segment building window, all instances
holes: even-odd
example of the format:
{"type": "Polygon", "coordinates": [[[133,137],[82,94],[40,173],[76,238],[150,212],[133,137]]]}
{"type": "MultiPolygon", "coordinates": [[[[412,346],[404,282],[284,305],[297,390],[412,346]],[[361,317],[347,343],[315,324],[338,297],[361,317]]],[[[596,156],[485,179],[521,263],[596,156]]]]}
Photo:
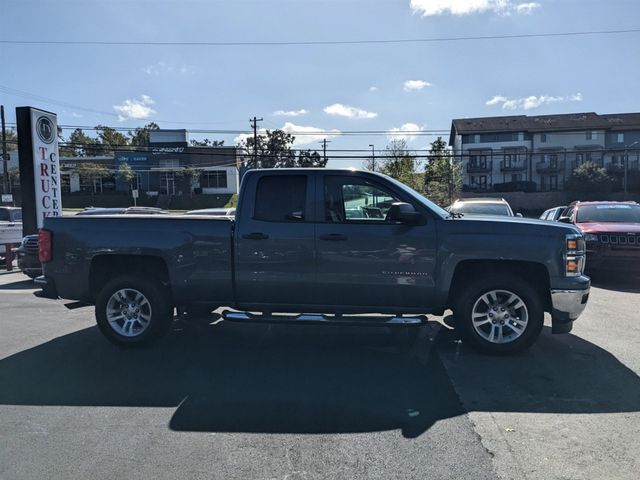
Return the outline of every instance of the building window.
{"type": "Polygon", "coordinates": [[[584,161],[584,154],[580,153],[576,154],[576,161],[578,165],[581,165],[584,161]]]}
{"type": "Polygon", "coordinates": [[[518,132],[517,139],[519,141],[523,141],[524,139],[524,132],[518,132]]]}
{"type": "Polygon", "coordinates": [[[546,143],[547,141],[547,134],[542,133],[540,138],[541,142],[542,143],[546,143]]]}
{"type": "Polygon", "coordinates": [[[487,185],[487,177],[486,175],[482,175],[478,177],[478,184],[481,189],[486,189],[487,185]]]}
{"type": "Polygon", "coordinates": [[[549,190],[554,191],[558,190],[558,177],[555,175],[549,177],[549,190]]]}
{"type": "Polygon", "coordinates": [[[624,143],[624,133],[617,133],[617,143],[624,143]]]}
{"type": "Polygon", "coordinates": [[[589,131],[587,132],[586,133],[586,139],[589,140],[597,140],[597,132],[595,131],[589,131]]]}
{"type": "Polygon", "coordinates": [[[227,188],[227,178],[226,171],[222,170],[217,171],[207,171],[203,172],[200,178],[200,186],[204,188],[227,188]]]}
{"type": "Polygon", "coordinates": [[[479,134],[475,134],[473,137],[473,143],[480,143],[480,136],[479,134]]]}
{"type": "Polygon", "coordinates": [[[506,154],[504,157],[504,164],[505,168],[511,168],[512,164],[512,155],[510,154],[506,154]]]}

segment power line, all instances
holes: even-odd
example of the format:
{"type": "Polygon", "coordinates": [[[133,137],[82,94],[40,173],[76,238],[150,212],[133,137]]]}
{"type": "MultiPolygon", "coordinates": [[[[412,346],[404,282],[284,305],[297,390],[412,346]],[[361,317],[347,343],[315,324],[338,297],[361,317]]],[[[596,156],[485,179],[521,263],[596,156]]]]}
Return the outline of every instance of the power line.
{"type": "Polygon", "coordinates": [[[246,42],[236,41],[225,42],[221,41],[185,41],[181,42],[163,41],[110,41],[88,40],[26,40],[8,39],[0,40],[0,44],[22,45],[89,46],[173,46],[184,47],[203,46],[226,47],[263,46],[313,46],[336,45],[363,45],[429,43],[488,40],[522,39],[527,38],[560,37],[600,35],[613,35],[639,33],[640,29],[620,29],[616,30],[604,30],[561,32],[552,32],[521,34],[474,36],[440,37],[405,39],[377,39],[343,40],[295,41],[250,41],[246,42]]]}

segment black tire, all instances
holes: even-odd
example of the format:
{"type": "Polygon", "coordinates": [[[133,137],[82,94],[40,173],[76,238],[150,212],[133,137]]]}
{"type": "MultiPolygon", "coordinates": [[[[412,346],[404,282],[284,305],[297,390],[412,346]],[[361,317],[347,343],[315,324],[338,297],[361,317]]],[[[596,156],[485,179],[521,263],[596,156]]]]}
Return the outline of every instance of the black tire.
{"type": "MultiPolygon", "coordinates": [[[[544,322],[544,315],[543,302],[535,288],[519,276],[506,273],[479,276],[467,282],[458,295],[454,307],[455,319],[465,338],[474,348],[484,353],[496,355],[508,355],[520,352],[530,347],[540,335],[544,322]],[[501,312],[499,307],[495,314],[488,309],[486,318],[479,317],[479,321],[488,320],[488,323],[477,328],[489,335],[486,331],[493,332],[492,323],[497,322],[495,328],[507,333],[514,339],[505,343],[495,343],[482,336],[474,326],[473,319],[474,307],[478,301],[480,309],[483,305],[482,296],[492,291],[510,292],[521,298],[528,315],[528,320],[522,332],[517,337],[517,330],[508,323],[520,319],[514,316],[514,311],[511,311],[511,318],[503,319],[505,314],[509,317],[509,308],[501,312]],[[494,318],[498,317],[507,324],[503,326],[494,318]],[[489,320],[489,312],[493,318],[489,320]]],[[[500,294],[501,300],[508,297],[504,294],[500,294]]],[[[521,316],[522,308],[518,311],[521,316]]]]}
{"type": "Polygon", "coordinates": [[[159,282],[136,275],[122,275],[108,282],[100,291],[96,299],[95,314],[98,327],[104,336],[113,343],[119,345],[131,346],[142,345],[160,337],[168,331],[173,319],[173,309],[169,299],[169,291],[159,282]],[[119,290],[134,290],[142,294],[148,302],[149,309],[148,314],[149,319],[144,328],[142,322],[138,322],[140,333],[131,336],[127,336],[120,333],[111,325],[107,317],[107,308],[110,300],[119,290]]]}

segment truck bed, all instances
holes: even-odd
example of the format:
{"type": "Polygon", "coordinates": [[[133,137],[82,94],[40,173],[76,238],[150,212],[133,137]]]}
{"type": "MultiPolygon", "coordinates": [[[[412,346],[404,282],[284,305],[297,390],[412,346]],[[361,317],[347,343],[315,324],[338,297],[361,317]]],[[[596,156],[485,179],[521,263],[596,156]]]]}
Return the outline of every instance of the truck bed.
{"type": "MultiPolygon", "coordinates": [[[[91,286],[78,279],[91,279],[91,269],[106,268],[116,263],[144,261],[145,256],[163,261],[171,288],[175,296],[188,301],[217,301],[232,300],[232,234],[233,221],[229,219],[160,215],[92,216],[61,217],[47,219],[46,228],[52,232],[54,240],[53,259],[45,267],[46,274],[55,276],[57,292],[63,298],[85,301],[92,300],[91,286]]],[[[132,268],[130,273],[135,274],[137,269],[132,268]]]]}

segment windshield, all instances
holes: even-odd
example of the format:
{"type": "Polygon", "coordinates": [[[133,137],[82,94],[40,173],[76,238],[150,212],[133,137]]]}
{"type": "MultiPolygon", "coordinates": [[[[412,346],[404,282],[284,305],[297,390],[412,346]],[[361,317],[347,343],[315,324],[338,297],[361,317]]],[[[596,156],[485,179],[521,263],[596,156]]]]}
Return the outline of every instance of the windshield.
{"type": "Polygon", "coordinates": [[[605,204],[601,205],[583,205],[578,208],[577,223],[588,223],[592,222],[599,223],[640,223],[640,206],[629,204],[605,204]]]}
{"type": "Polygon", "coordinates": [[[451,213],[461,213],[465,215],[490,215],[513,216],[508,205],[501,203],[475,202],[463,202],[456,204],[450,208],[451,213]]]}
{"type": "Polygon", "coordinates": [[[448,212],[413,189],[393,178],[385,176],[387,180],[391,182],[400,188],[405,192],[417,200],[432,211],[443,218],[446,218],[450,216],[448,212]]]}

